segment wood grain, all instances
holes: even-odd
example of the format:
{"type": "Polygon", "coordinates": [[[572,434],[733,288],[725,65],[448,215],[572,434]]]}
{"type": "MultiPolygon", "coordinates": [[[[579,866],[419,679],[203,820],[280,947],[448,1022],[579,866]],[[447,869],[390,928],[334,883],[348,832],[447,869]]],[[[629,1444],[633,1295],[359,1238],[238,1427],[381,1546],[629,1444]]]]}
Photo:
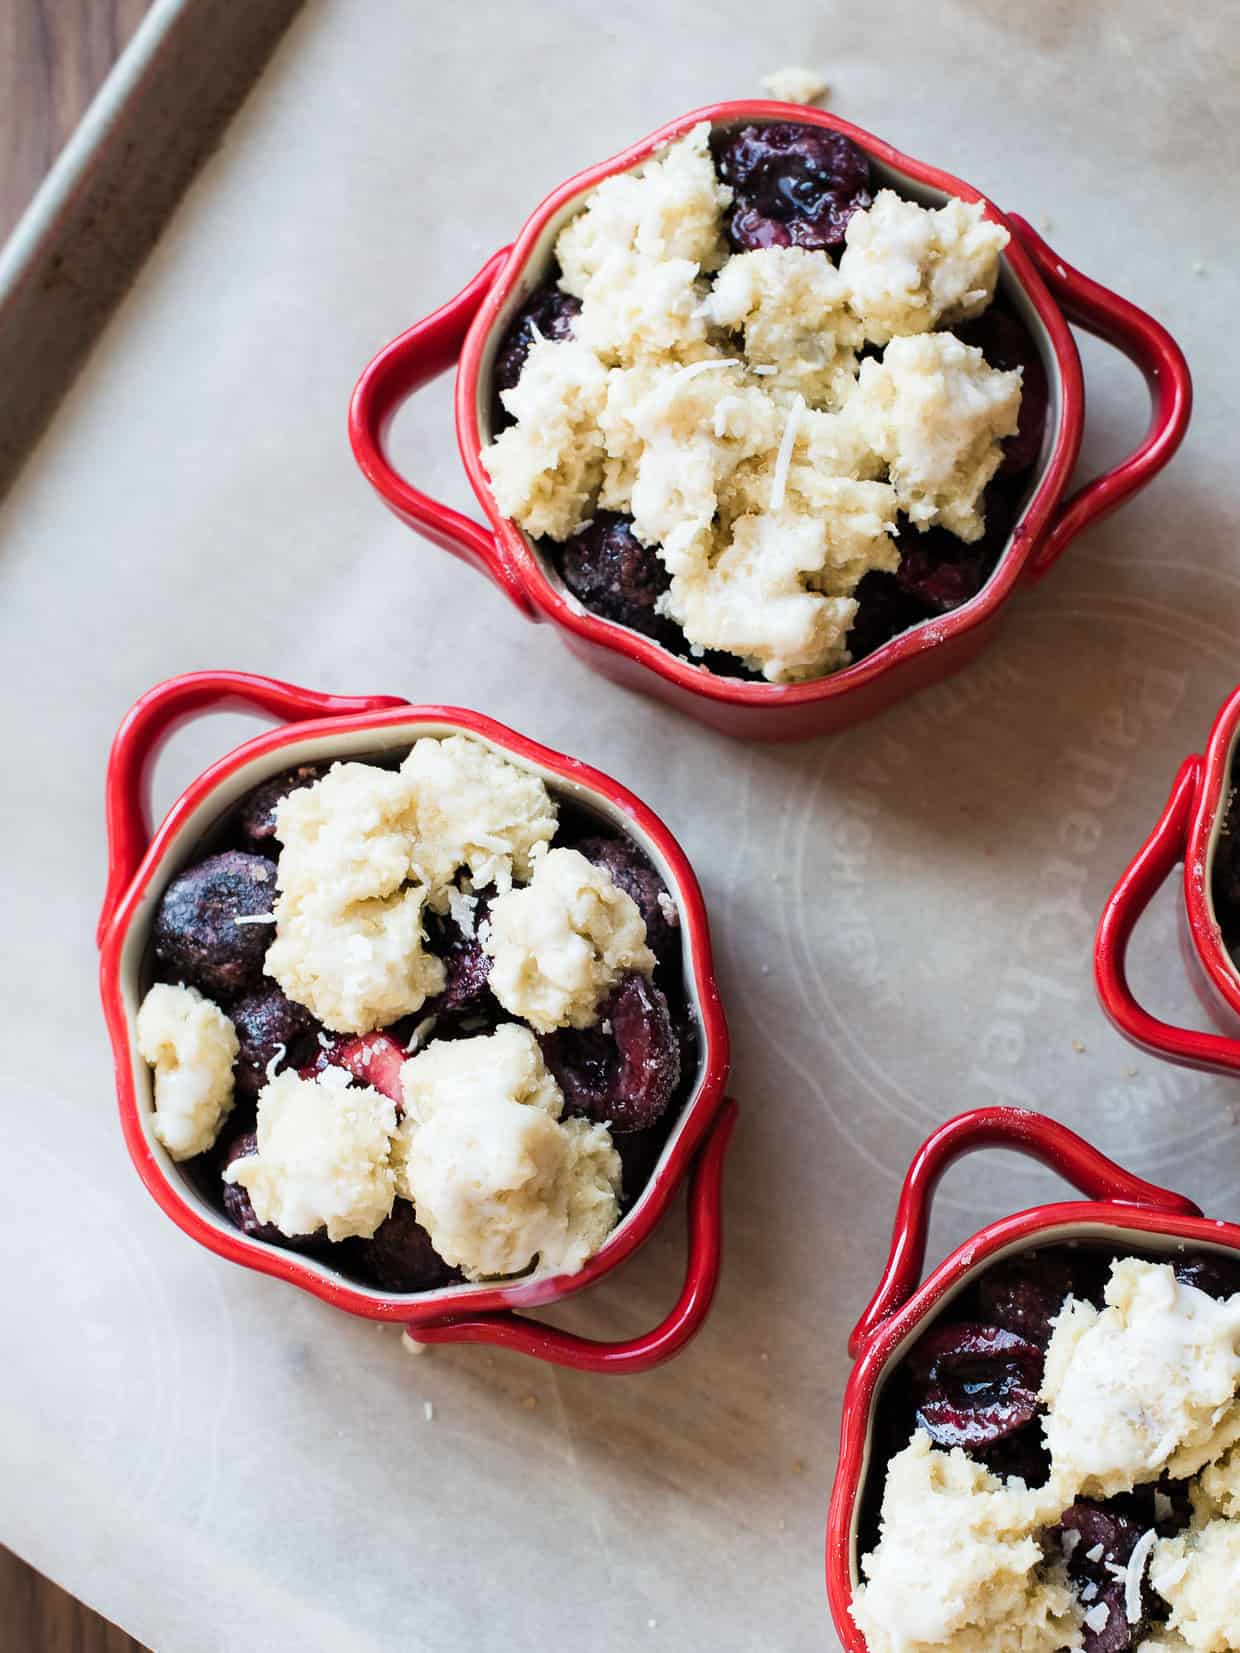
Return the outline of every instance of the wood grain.
{"type": "Polygon", "coordinates": [[[6,237],[66,141],[118,55],[147,11],[149,0],[1,0],[0,17],[0,240],[6,237]]]}
{"type": "MultiPolygon", "coordinates": [[[[0,19],[0,242],[13,227],[148,7],[148,0],[1,0],[0,19]]],[[[0,1653],[145,1653],[141,1646],[0,1546],[0,1653]]]]}
{"type": "Polygon", "coordinates": [[[8,1551],[0,1547],[0,1653],[146,1653],[139,1644],[21,1562],[8,1551]]]}

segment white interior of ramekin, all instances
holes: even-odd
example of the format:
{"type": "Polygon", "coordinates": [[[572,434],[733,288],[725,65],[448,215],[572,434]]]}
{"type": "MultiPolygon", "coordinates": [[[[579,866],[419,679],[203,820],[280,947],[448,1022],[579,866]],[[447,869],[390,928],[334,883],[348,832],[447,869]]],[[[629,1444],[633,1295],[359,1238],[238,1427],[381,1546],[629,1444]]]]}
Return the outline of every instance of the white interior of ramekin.
{"type": "MultiPolygon", "coordinates": [[[[553,263],[555,242],[564,226],[581,211],[592,184],[564,203],[543,227],[529,251],[519,277],[494,318],[480,355],[476,391],[476,414],[480,443],[484,450],[491,439],[494,361],[502,338],[520,306],[549,276],[553,263]]],[[[1039,460],[1026,480],[1023,501],[1013,521],[1006,544],[984,586],[954,614],[965,611],[982,598],[1010,552],[1013,537],[1044,476],[1047,465],[1057,445],[1063,414],[1062,384],[1058,360],[1047,329],[1006,255],[1001,256],[999,290],[1017,311],[1036,342],[1047,375],[1048,395],[1047,417],[1039,460]]],[[[939,207],[951,198],[949,192],[933,188],[871,155],[872,174],[877,188],[889,187],[924,206],[939,207]]],[[[551,584],[574,611],[585,615],[592,612],[568,589],[551,560],[518,524],[513,523],[551,584]]],[[[750,124],[771,124],[744,118],[712,123],[712,131],[750,124]]],[[[933,616],[918,625],[934,625],[933,616]]]]}
{"type": "Polygon", "coordinates": [[[954,1299],[974,1283],[978,1275],[1011,1256],[1056,1245],[1082,1241],[1101,1243],[1121,1256],[1126,1249],[1171,1256],[1177,1253],[1211,1251],[1234,1258],[1237,1254],[1235,1246],[1223,1244],[1213,1245],[1205,1239],[1186,1238],[1125,1228],[1106,1222],[1069,1222],[1037,1231],[995,1251],[973,1268],[967,1270],[941,1295],[931,1312],[916,1321],[887,1358],[870,1397],[864,1453],[851,1513],[848,1538],[851,1582],[854,1592],[859,1582],[858,1530],[871,1468],[874,1423],[886,1383],[913,1346],[947,1310],[954,1299]]]}
{"type": "MultiPolygon", "coordinates": [[[[412,720],[380,728],[361,728],[292,739],[275,750],[254,758],[224,779],[180,823],[161,856],[158,873],[147,886],[128,923],[119,962],[118,983],[129,1032],[129,1057],[141,1126],[153,1160],[177,1199],[235,1244],[268,1255],[273,1248],[242,1233],[206,1199],[156,1138],[153,1128],[153,1073],[137,1051],[136,1016],[144,992],[143,973],[155,910],[171,878],[192,861],[199,846],[224,815],[247,791],[303,762],[379,757],[411,746],[418,737],[464,733],[502,754],[508,761],[543,778],[550,788],[583,804],[634,840],[651,860],[684,914],[684,893],[673,870],[636,820],[603,796],[580,782],[541,766],[480,732],[437,721],[412,720]]],[[[700,1095],[707,1071],[706,1027],[691,955],[688,925],[680,925],[683,970],[689,1000],[699,1028],[698,1071],[643,1192],[609,1237],[609,1244],[629,1227],[650,1201],[659,1176],[700,1095]]],[[[407,1296],[410,1304],[441,1297],[460,1301],[509,1286],[519,1289],[526,1277],[440,1287],[431,1292],[395,1293],[370,1286],[320,1260],[301,1253],[290,1253],[307,1272],[347,1284],[350,1290],[377,1303],[407,1296]]]]}

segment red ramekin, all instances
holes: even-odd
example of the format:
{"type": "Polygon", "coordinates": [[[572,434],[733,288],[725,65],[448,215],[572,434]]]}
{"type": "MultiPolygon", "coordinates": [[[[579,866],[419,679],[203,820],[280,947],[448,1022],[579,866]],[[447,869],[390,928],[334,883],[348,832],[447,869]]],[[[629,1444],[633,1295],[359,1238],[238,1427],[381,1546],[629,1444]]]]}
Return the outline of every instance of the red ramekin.
{"type": "Polygon", "coordinates": [[[1212,862],[1231,789],[1231,767],[1240,721],[1240,691],[1237,687],[1222,706],[1211,729],[1204,755],[1192,755],[1182,763],[1161,817],[1112,892],[1101,917],[1095,940],[1095,979],[1102,1008],[1119,1031],[1144,1050],[1188,1067],[1229,1074],[1240,1072],[1240,975],[1224,944],[1210,891],[1212,862]],[[1139,1005],[1127,981],[1126,954],[1132,931],[1157,890],[1181,860],[1183,864],[1183,899],[1180,911],[1181,947],[1196,994],[1210,1017],[1225,1031],[1219,1035],[1182,1029],[1153,1016],[1139,1005]]]}
{"type": "Polygon", "coordinates": [[[114,739],[107,775],[109,878],[99,926],[102,1001],[113,1048],[122,1128],[131,1157],[149,1193],[181,1229],[219,1255],[294,1284],[336,1307],[376,1320],[404,1322],[420,1342],[486,1342],[578,1369],[614,1373],[644,1371],[674,1355],[697,1332],[710,1308],[720,1266],[722,1166],[736,1107],[723,1096],[729,1063],[728,1033],[715,981],[707,917],[699,885],[682,850],[658,816],[615,780],[470,710],[413,705],[391,696],[345,697],[319,694],[262,676],[215,670],[176,677],[154,687],[131,708],[114,739]],[[161,894],[226,809],[254,785],[300,762],[368,755],[410,745],[420,734],[471,733],[612,820],[647,852],[666,881],[681,914],[685,973],[702,1032],[698,1076],[646,1189],[597,1254],[577,1274],[506,1284],[459,1285],[417,1294],[390,1294],[348,1281],[328,1264],[253,1240],[236,1229],[191,1186],[152,1134],[152,1076],[138,1052],[135,1027],[151,925],[161,894]],[[630,1341],[596,1342],[539,1323],[515,1312],[560,1300],[595,1282],[632,1254],[651,1233],[685,1175],[689,1175],[687,1276],[679,1299],[662,1324],[630,1341]],[[268,713],[282,722],[221,757],[182,793],[154,833],[150,829],[146,797],[152,760],[173,728],[199,714],[238,708],[268,713]]]}
{"type": "Polygon", "coordinates": [[[606,677],[654,696],[733,736],[769,740],[797,739],[830,732],[876,713],[912,691],[948,676],[976,655],[993,633],[1002,605],[1019,581],[1040,579],[1082,529],[1126,500],[1166,464],[1183,438],[1191,407],[1191,380],[1183,354],[1164,328],[1132,304],[1066,265],[1020,216],[1006,215],[971,186],[830,114],[796,105],[765,101],[731,101],[693,111],[559,186],[534,211],[512,246],[499,250],[456,297],[400,335],[372,360],[355,386],[349,413],[350,440],[361,469],[393,512],[422,535],[488,574],[528,618],[557,623],[568,646],[606,677]],[[1001,285],[1022,313],[1041,349],[1049,380],[1048,434],[1032,491],[996,570],[978,595],[958,609],[900,635],[854,666],[807,683],[776,685],[723,678],[673,655],[643,635],[591,613],[571,595],[522,530],[499,512],[480,461],[480,445],[489,436],[492,368],[498,344],[516,309],[547,276],[556,236],[589,191],[610,175],[633,167],[703,120],[721,128],[753,121],[792,121],[842,132],[869,153],[878,183],[937,206],[948,194],[983,203],[988,217],[1007,226],[1013,237],[1002,259],[1001,285]],[[1085,404],[1081,365],[1069,321],[1105,339],[1133,361],[1149,385],[1153,412],[1146,435],[1132,454],[1064,499],[1081,442],[1085,404]],[[456,436],[464,464],[488,524],[483,525],[421,492],[392,466],[385,439],[392,419],[406,398],[457,362],[456,436]]]}
{"type": "Polygon", "coordinates": [[[844,1396],[840,1453],[829,1507],[826,1550],[827,1591],[835,1628],[846,1653],[867,1653],[867,1645],[848,1612],[860,1576],[856,1531],[869,1472],[881,1473],[883,1465],[871,1465],[871,1439],[878,1402],[885,1380],[939,1313],[986,1268],[1005,1256],[1053,1243],[1090,1239],[1113,1246],[1171,1255],[1187,1247],[1233,1254],[1240,1251],[1240,1226],[1206,1219],[1192,1201],[1144,1181],[1120,1167],[1066,1127],[1034,1112],[986,1107],[961,1114],[938,1129],[917,1152],[903,1183],[887,1264],[879,1286],[852,1333],[847,1347],[855,1362],[844,1396]],[[1055,1170],[1087,1198],[1031,1208],[988,1225],[953,1252],[920,1285],[931,1202],[940,1177],[957,1158],[985,1147],[1021,1152],[1055,1170]]]}

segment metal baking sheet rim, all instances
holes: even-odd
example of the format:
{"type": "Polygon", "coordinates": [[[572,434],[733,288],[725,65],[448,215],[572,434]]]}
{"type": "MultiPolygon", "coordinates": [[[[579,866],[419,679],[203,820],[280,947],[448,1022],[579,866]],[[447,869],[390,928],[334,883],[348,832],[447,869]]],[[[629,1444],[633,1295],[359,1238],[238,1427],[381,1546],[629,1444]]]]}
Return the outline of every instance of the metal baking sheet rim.
{"type": "Polygon", "coordinates": [[[0,381],[7,391],[0,403],[0,494],[3,498],[191,181],[256,81],[302,0],[156,0],[0,253],[0,381]]]}

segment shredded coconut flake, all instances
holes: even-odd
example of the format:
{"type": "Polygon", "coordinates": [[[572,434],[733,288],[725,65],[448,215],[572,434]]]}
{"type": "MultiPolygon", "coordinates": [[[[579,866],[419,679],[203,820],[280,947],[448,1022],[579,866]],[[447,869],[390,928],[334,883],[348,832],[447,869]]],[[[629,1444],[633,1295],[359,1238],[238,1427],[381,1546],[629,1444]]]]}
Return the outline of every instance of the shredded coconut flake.
{"type": "Polygon", "coordinates": [[[475,912],[478,904],[478,897],[464,894],[454,887],[450,887],[447,893],[450,915],[464,936],[472,938],[476,934],[475,912]]]}
{"type": "Polygon", "coordinates": [[[1110,1620],[1110,1609],[1107,1603],[1099,1602],[1083,1615],[1083,1622],[1093,1633],[1098,1633],[1105,1629],[1110,1620]]]}
{"type": "Polygon", "coordinates": [[[287,1044],[280,1043],[265,1068],[266,1079],[270,1082],[274,1077],[279,1065],[284,1059],[287,1053],[287,1044]]]}
{"type": "Polygon", "coordinates": [[[243,915],[234,915],[233,922],[237,925],[262,924],[270,924],[274,925],[277,921],[274,912],[265,914],[243,915]]]}
{"type": "Polygon", "coordinates": [[[1156,1530],[1152,1528],[1144,1533],[1135,1546],[1127,1566],[1125,1577],[1125,1613],[1129,1624],[1137,1624],[1142,1616],[1142,1580],[1149,1557],[1157,1538],[1156,1530]]]}
{"type": "Polygon", "coordinates": [[[1071,1558],[1079,1544],[1082,1536],[1078,1530],[1070,1528],[1064,1528],[1060,1534],[1061,1545],[1065,1558],[1071,1558]]]}
{"type": "Polygon", "coordinates": [[[432,1014],[422,1019],[415,1025],[410,1038],[405,1047],[406,1053],[412,1054],[423,1045],[433,1032],[437,1022],[437,1016],[432,1014]]]}
{"type": "Polygon", "coordinates": [[[740,358],[717,358],[696,362],[682,368],[668,376],[665,384],[679,383],[693,378],[707,371],[734,366],[744,367],[745,363],[740,358]]]}
{"type": "Polygon", "coordinates": [[[1099,1542],[1086,1552],[1086,1559],[1095,1563],[1102,1559],[1104,1552],[1104,1546],[1099,1542]]]}
{"type": "Polygon", "coordinates": [[[792,454],[798,427],[805,404],[802,396],[796,395],[788,414],[777,455],[772,484],[770,500],[770,511],[780,511],[784,506],[787,483],[792,454]]]}

